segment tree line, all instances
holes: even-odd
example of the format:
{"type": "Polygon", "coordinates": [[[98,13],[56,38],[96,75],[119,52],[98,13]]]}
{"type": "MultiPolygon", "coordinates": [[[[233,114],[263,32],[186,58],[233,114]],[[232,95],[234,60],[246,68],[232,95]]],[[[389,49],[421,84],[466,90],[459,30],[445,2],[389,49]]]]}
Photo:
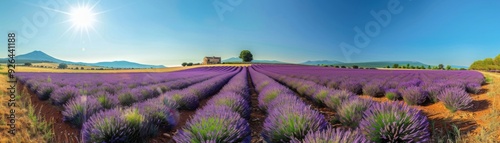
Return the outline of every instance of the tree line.
{"type": "Polygon", "coordinates": [[[483,60],[478,60],[472,63],[470,67],[470,69],[475,70],[500,70],[500,54],[494,58],[486,58],[483,60]]]}

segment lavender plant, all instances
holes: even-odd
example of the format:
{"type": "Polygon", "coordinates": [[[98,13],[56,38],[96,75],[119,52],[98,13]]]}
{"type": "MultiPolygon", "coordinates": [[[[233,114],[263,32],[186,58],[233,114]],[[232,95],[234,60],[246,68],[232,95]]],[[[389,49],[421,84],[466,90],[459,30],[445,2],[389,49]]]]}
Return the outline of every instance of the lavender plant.
{"type": "Polygon", "coordinates": [[[328,128],[325,130],[311,131],[307,134],[303,140],[301,140],[295,139],[290,142],[292,143],[370,143],[370,141],[365,138],[359,131],[353,130],[349,130],[338,128],[328,128]]]}
{"type": "Polygon", "coordinates": [[[441,92],[442,92],[443,88],[442,86],[433,85],[435,86],[430,86],[426,87],[425,91],[428,93],[428,98],[429,98],[431,102],[435,103],[439,101],[438,96],[441,92]]]}
{"type": "Polygon", "coordinates": [[[451,87],[443,90],[439,96],[438,95],[439,100],[443,102],[446,108],[452,112],[456,112],[458,110],[463,110],[468,109],[472,107],[472,99],[462,88],[456,87],[451,87]]]}
{"type": "Polygon", "coordinates": [[[309,130],[321,130],[326,129],[328,123],[320,113],[316,111],[310,109],[310,107],[298,104],[298,105],[287,104],[287,105],[277,108],[276,108],[269,112],[268,116],[264,122],[262,134],[264,141],[269,142],[287,142],[294,138],[303,139],[309,130]]]}
{"type": "Polygon", "coordinates": [[[326,106],[332,109],[336,110],[341,104],[343,102],[350,98],[350,97],[355,96],[354,94],[348,91],[344,90],[335,90],[331,96],[328,96],[323,103],[325,103],[326,106]]]}
{"type": "Polygon", "coordinates": [[[397,100],[401,98],[401,94],[399,93],[397,89],[389,89],[385,91],[385,97],[390,100],[397,100]]]}
{"type": "Polygon", "coordinates": [[[240,114],[242,118],[248,119],[249,117],[250,119],[250,114],[251,110],[250,105],[247,100],[246,100],[240,95],[236,93],[232,92],[223,92],[225,93],[220,93],[211,99],[207,104],[208,105],[222,106],[226,106],[228,107],[233,111],[240,114]]]}
{"type": "Polygon", "coordinates": [[[138,101],[136,96],[137,93],[135,93],[129,90],[127,90],[117,94],[117,98],[118,98],[120,105],[125,106],[129,106],[138,101]]]}
{"type": "Polygon", "coordinates": [[[64,110],[62,113],[63,117],[63,121],[68,122],[78,127],[81,127],[84,122],[92,115],[97,112],[103,109],[103,108],[99,102],[94,97],[86,96],[78,96],[74,98],[73,98],[64,105],[64,110]]]}
{"type": "Polygon", "coordinates": [[[52,94],[50,98],[53,104],[58,105],[62,105],[66,103],[67,101],[76,96],[80,95],[79,90],[76,88],[72,86],[69,85],[64,87],[56,89],[52,94]]]}
{"type": "Polygon", "coordinates": [[[116,109],[107,110],[96,114],[90,117],[88,121],[83,124],[82,130],[83,142],[140,142],[144,142],[145,135],[141,135],[141,127],[146,125],[144,122],[144,115],[139,114],[138,110],[130,109],[126,109],[114,108],[116,109]]]}
{"type": "Polygon", "coordinates": [[[351,92],[355,94],[361,94],[362,92],[362,86],[359,82],[353,81],[351,81],[347,80],[349,81],[344,81],[341,83],[339,88],[343,90],[346,90],[351,92]]]}
{"type": "Polygon", "coordinates": [[[429,123],[426,116],[420,111],[403,104],[395,102],[386,102],[378,104],[373,104],[371,108],[364,112],[364,119],[360,123],[359,128],[364,135],[372,142],[380,143],[393,142],[429,142],[430,138],[429,123]]]}
{"type": "Polygon", "coordinates": [[[223,106],[210,106],[203,108],[205,109],[196,112],[193,119],[188,122],[185,127],[177,134],[172,138],[177,142],[190,142],[199,143],[211,141],[220,142],[245,142],[249,143],[251,138],[249,125],[247,121],[240,117],[238,113],[232,111],[229,107],[223,106]]]}
{"type": "Polygon", "coordinates": [[[481,85],[477,83],[468,83],[466,86],[466,91],[473,94],[479,94],[481,90],[481,85]]]}
{"type": "Polygon", "coordinates": [[[359,122],[363,119],[363,113],[371,106],[372,102],[371,100],[368,100],[355,97],[356,98],[350,98],[350,99],[343,102],[339,108],[337,108],[337,116],[333,119],[336,119],[339,123],[343,125],[351,128],[354,129],[358,126],[359,122]]]}
{"type": "Polygon", "coordinates": [[[58,86],[52,83],[41,83],[38,87],[36,92],[37,98],[41,100],[45,100],[49,99],[53,91],[57,88],[58,88],[58,86]]]}
{"type": "Polygon", "coordinates": [[[401,92],[403,99],[407,104],[412,105],[420,105],[424,103],[427,99],[427,93],[419,87],[417,86],[411,86],[401,91],[401,92]]]}
{"type": "Polygon", "coordinates": [[[375,97],[379,95],[383,95],[384,91],[382,88],[382,83],[379,81],[374,81],[370,82],[364,85],[363,89],[362,89],[364,94],[365,94],[375,97]]]}

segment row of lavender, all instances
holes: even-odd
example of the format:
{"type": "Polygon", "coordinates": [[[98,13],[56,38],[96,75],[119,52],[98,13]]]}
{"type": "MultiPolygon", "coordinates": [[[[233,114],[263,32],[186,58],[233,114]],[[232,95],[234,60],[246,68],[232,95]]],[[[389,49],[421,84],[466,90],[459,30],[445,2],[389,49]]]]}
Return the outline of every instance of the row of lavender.
{"type": "MultiPolygon", "coordinates": [[[[332,89],[307,80],[289,77],[284,77],[281,75],[267,71],[259,70],[261,72],[295,90],[300,94],[305,96],[318,104],[324,105],[337,112],[336,116],[332,118],[332,122],[341,124],[344,128],[329,128],[326,130],[311,130],[303,140],[294,138],[293,142],[315,142],[321,139],[330,142],[396,142],[400,141],[405,142],[424,142],[429,140],[430,136],[428,128],[429,124],[427,117],[423,115],[420,111],[399,103],[385,103],[381,104],[370,100],[360,98],[350,91],[332,89]]],[[[270,100],[280,100],[278,99],[267,99],[270,100]]]]}
{"type": "Polygon", "coordinates": [[[109,110],[102,111],[93,116],[83,125],[82,132],[83,138],[85,142],[144,142],[144,139],[156,136],[159,130],[170,130],[177,125],[179,115],[178,110],[195,110],[199,105],[199,101],[206,98],[222,88],[227,82],[230,79],[242,69],[240,67],[236,70],[222,74],[210,79],[190,86],[180,90],[173,90],[165,93],[157,97],[141,102],[136,103],[129,107],[120,107],[109,110]]]}
{"type": "MultiPolygon", "coordinates": [[[[64,120],[73,124],[79,127],[84,123],[83,135],[85,140],[89,142],[130,141],[139,137],[144,137],[153,136],[159,128],[164,127],[169,128],[176,123],[177,109],[168,104],[168,106],[154,102],[169,96],[174,92],[180,92],[173,89],[181,89],[188,91],[186,87],[191,87],[188,92],[182,92],[191,95],[196,95],[202,97],[219,90],[222,85],[241,69],[233,67],[219,67],[217,68],[201,68],[179,72],[166,73],[130,74],[84,74],[22,73],[18,74],[21,83],[25,84],[32,92],[36,93],[40,99],[45,100],[50,99],[56,105],[64,105],[64,120]],[[160,77],[163,79],[157,79],[153,82],[145,82],[140,80],[152,76],[160,77]],[[212,83],[222,83],[218,87],[212,83]],[[142,122],[140,126],[136,125],[139,120],[142,122]],[[123,116],[111,117],[119,114],[123,116]],[[92,116],[94,113],[98,113],[98,115],[92,116]],[[85,124],[86,119],[90,120],[85,124]],[[114,86],[105,86],[109,84],[114,86]],[[45,96],[49,98],[40,98],[45,96]],[[125,122],[126,119],[131,122],[125,122]],[[171,90],[175,91],[167,92],[171,90]]],[[[177,105],[184,105],[180,101],[177,105]]]]}
{"type": "Polygon", "coordinates": [[[267,114],[263,127],[262,136],[266,142],[289,142],[294,139],[302,139],[307,135],[309,131],[321,131],[328,128],[328,123],[324,117],[319,112],[312,109],[297,97],[294,95],[293,91],[282,85],[265,75],[251,68],[250,74],[258,95],[259,107],[264,110],[267,114]]]}
{"type": "Polygon", "coordinates": [[[250,142],[251,138],[250,133],[250,129],[248,121],[251,111],[249,101],[250,98],[249,89],[247,82],[247,70],[245,68],[228,82],[219,92],[211,98],[203,108],[197,110],[195,114],[185,127],[178,132],[173,138],[177,142],[181,143],[188,142],[250,142]]]}
{"type": "Polygon", "coordinates": [[[357,94],[366,94],[372,96],[381,96],[385,95],[388,99],[393,100],[403,99],[407,104],[414,105],[421,105],[428,102],[433,103],[442,101],[448,109],[452,112],[459,110],[463,110],[471,107],[472,100],[466,92],[477,94],[481,91],[481,85],[484,84],[484,76],[478,72],[472,71],[427,71],[423,70],[413,71],[397,71],[375,70],[357,70],[335,69],[317,67],[284,65],[276,66],[259,65],[255,68],[277,74],[277,79],[292,78],[299,81],[294,81],[295,85],[302,80],[313,82],[320,85],[313,88],[326,87],[333,89],[347,90],[357,94]]]}

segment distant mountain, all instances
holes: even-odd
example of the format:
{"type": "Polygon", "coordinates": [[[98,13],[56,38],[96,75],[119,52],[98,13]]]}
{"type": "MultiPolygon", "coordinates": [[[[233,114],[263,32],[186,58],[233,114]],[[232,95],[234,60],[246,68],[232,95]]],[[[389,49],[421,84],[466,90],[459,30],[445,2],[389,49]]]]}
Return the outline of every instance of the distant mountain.
{"type": "Polygon", "coordinates": [[[343,62],[338,61],[322,60],[317,60],[313,61],[307,61],[299,64],[312,65],[332,65],[339,64],[343,64],[343,62]]]}
{"type": "MultiPolygon", "coordinates": [[[[24,63],[28,62],[33,63],[47,62],[58,63],[62,63],[78,65],[91,66],[107,67],[114,68],[163,68],[166,66],[160,65],[148,65],[142,64],[126,61],[122,61],[102,62],[94,63],[74,62],[57,59],[41,51],[36,50],[36,51],[31,52],[26,54],[18,55],[15,57],[16,61],[16,63],[24,63]]],[[[0,62],[6,63],[8,59],[6,58],[2,58],[4,59],[0,59],[0,62]]]]}
{"type": "MultiPolygon", "coordinates": [[[[277,63],[284,64],[287,62],[284,62],[276,60],[254,60],[256,59],[252,60],[252,63],[277,63]]],[[[230,57],[232,58],[229,58],[221,61],[224,62],[241,62],[243,61],[239,58],[235,57],[230,57]]]]}
{"type": "MultiPolygon", "coordinates": [[[[315,61],[307,61],[300,64],[311,65],[318,65],[318,64],[322,65],[326,65],[345,66],[351,66],[356,65],[361,67],[374,68],[381,68],[389,66],[391,67],[395,64],[397,64],[400,66],[405,66],[408,64],[411,66],[423,66],[427,68],[430,64],[426,64],[416,61],[383,61],[365,62],[347,63],[343,63],[338,61],[319,60],[315,61]]],[[[452,65],[451,64],[452,68],[464,68],[468,69],[470,67],[466,66],[462,66],[452,65]]],[[[438,66],[436,65],[431,65],[430,66],[438,66]]]]}
{"type": "Polygon", "coordinates": [[[394,64],[398,64],[400,66],[405,66],[408,64],[411,66],[424,66],[427,68],[429,65],[416,61],[376,61],[372,62],[367,62],[349,63],[345,63],[335,64],[333,65],[344,66],[351,66],[356,65],[361,67],[374,68],[380,68],[390,66],[392,67],[394,64]]]}
{"type": "Polygon", "coordinates": [[[105,67],[122,68],[131,68],[129,67],[138,68],[163,68],[166,66],[160,65],[148,65],[142,64],[126,61],[115,61],[111,62],[102,62],[94,63],[91,65],[105,67]]]}
{"type": "Polygon", "coordinates": [[[25,61],[23,60],[32,61],[51,62],[58,63],[71,63],[68,61],[64,61],[53,57],[41,51],[36,50],[34,51],[26,54],[20,55],[18,55],[15,57],[17,61],[25,61]]]}

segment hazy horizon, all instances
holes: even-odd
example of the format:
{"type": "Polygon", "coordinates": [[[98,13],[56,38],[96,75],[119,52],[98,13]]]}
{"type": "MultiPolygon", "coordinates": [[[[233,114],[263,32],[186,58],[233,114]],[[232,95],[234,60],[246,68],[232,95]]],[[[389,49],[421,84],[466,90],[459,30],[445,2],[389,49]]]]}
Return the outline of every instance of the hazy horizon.
{"type": "MultiPolygon", "coordinates": [[[[5,0],[0,2],[1,16],[5,22],[0,23],[0,30],[5,34],[0,43],[7,49],[7,32],[16,32],[18,39],[16,53],[23,54],[36,50],[42,51],[52,56],[63,60],[94,63],[94,62],[123,60],[145,64],[171,66],[186,62],[200,62],[204,56],[220,56],[224,59],[238,57],[240,50],[249,49],[256,59],[277,60],[285,62],[297,63],[309,60],[333,60],[345,62],[393,61],[417,61],[432,65],[438,64],[468,66],[475,61],[500,54],[500,19],[496,18],[500,10],[496,8],[500,2],[491,0],[483,1],[450,0],[430,1],[401,0],[371,1],[367,2],[362,0],[344,1],[340,0],[307,2],[296,0],[254,1],[242,0],[232,3],[222,0],[205,1],[155,0],[144,2],[137,2],[113,0],[102,1],[86,0],[73,1],[59,0],[43,0],[50,6],[30,1],[5,0]],[[87,7],[92,13],[92,23],[82,26],[83,21],[75,18],[74,10],[79,7],[87,7]],[[355,42],[355,38],[360,38],[357,28],[363,30],[362,36],[367,37],[369,41],[355,42]],[[345,44],[354,46],[346,49],[357,51],[351,54],[343,52],[342,47],[347,48],[345,44]],[[216,12],[221,8],[227,8],[223,14],[216,12]],[[384,12],[389,12],[390,18],[375,15],[388,14],[384,12]],[[364,29],[368,24],[369,30],[364,29]],[[378,24],[379,30],[375,32],[378,24]]],[[[7,50],[2,50],[1,54],[7,57],[7,50]]]]}

